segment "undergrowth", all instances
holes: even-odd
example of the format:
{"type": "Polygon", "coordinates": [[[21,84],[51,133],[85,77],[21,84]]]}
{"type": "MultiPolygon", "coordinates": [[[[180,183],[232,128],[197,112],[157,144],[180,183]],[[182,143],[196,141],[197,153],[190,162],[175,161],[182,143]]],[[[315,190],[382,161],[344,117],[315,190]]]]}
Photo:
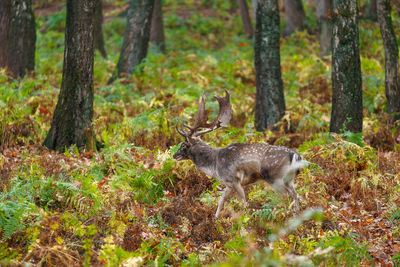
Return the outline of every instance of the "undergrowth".
{"type": "MultiPolygon", "coordinates": [[[[385,112],[383,49],[377,22],[360,20],[360,50],[363,75],[364,118],[364,133],[354,134],[345,130],[339,135],[328,134],[331,106],[330,57],[321,58],[315,32],[317,25],[311,17],[312,7],[306,6],[309,31],[298,32],[281,40],[281,60],[287,110],[283,119],[271,130],[260,133],[254,130],[255,73],[253,65],[253,42],[245,38],[235,1],[177,1],[165,0],[164,5],[164,21],[168,53],[163,55],[152,45],[141,70],[110,85],[106,84],[116,65],[126,20],[120,14],[126,3],[105,1],[106,8],[104,30],[108,58],[104,59],[96,51],[94,73],[95,96],[93,124],[97,139],[105,145],[100,152],[78,151],[76,147],[67,148],[64,153],[50,152],[41,146],[50,125],[61,82],[65,19],[66,12],[61,3],[54,1],[60,11],[37,17],[37,51],[35,73],[20,80],[13,80],[0,70],[0,265],[21,264],[67,266],[89,265],[124,266],[149,265],[216,266],[347,265],[351,266],[399,263],[400,166],[399,125],[390,124],[385,112]],[[298,214],[292,213],[290,200],[283,199],[266,184],[259,184],[248,188],[249,207],[245,210],[237,199],[230,200],[219,220],[213,218],[222,187],[219,182],[196,170],[191,162],[177,162],[171,158],[183,140],[175,130],[176,124],[191,121],[196,111],[199,97],[208,92],[207,106],[216,116],[217,104],[211,96],[221,93],[223,88],[231,92],[233,115],[230,126],[204,136],[205,141],[216,148],[236,142],[267,143],[296,148],[310,164],[297,176],[296,187],[302,199],[302,211],[298,214]]],[[[399,37],[400,21],[394,11],[394,26],[399,37]]],[[[37,8],[45,8],[43,1],[38,1],[37,8]]]]}

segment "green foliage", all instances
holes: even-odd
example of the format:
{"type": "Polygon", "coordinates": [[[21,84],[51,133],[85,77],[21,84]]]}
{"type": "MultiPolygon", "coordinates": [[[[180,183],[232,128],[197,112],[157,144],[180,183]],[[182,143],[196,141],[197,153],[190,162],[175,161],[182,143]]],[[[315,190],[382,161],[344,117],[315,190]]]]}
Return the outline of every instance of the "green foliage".
{"type": "Polygon", "coordinates": [[[120,247],[115,245],[114,242],[112,235],[104,239],[105,243],[102,247],[100,253],[100,260],[104,261],[106,264],[106,266],[117,266],[121,264],[126,260],[134,256],[134,254],[126,251],[124,250],[120,247]]]}
{"type": "Polygon", "coordinates": [[[382,69],[382,72],[374,73],[374,75],[363,75],[363,83],[367,89],[363,91],[363,105],[367,108],[370,113],[374,112],[383,111],[383,109],[386,109],[386,98],[384,90],[384,78],[377,73],[384,73],[382,69]]]}
{"type": "Polygon", "coordinates": [[[144,203],[152,204],[160,200],[163,195],[163,188],[159,181],[157,181],[157,177],[158,173],[154,170],[147,170],[140,168],[135,169],[131,169],[132,166],[120,166],[120,168],[116,169],[116,174],[115,179],[112,185],[115,188],[122,189],[132,191],[135,199],[139,200],[144,203]]]}
{"type": "Polygon", "coordinates": [[[66,15],[66,8],[62,8],[61,10],[57,12],[50,16],[45,17],[44,20],[44,27],[45,27],[47,31],[63,31],[65,27],[66,15]]]}
{"type": "Polygon", "coordinates": [[[366,145],[363,140],[363,134],[362,132],[358,133],[354,133],[349,131],[344,131],[342,134],[343,137],[348,141],[358,145],[361,147],[364,147],[366,145]]]}
{"type": "Polygon", "coordinates": [[[336,140],[332,137],[332,135],[328,133],[319,133],[315,135],[314,134],[312,141],[304,142],[303,143],[298,149],[299,152],[302,153],[310,150],[315,147],[319,147],[323,145],[332,143],[336,140]]]}
{"type": "Polygon", "coordinates": [[[43,169],[36,165],[31,165],[28,173],[23,167],[20,176],[17,176],[13,181],[8,192],[2,192],[0,195],[0,210],[1,214],[0,227],[3,231],[3,239],[7,239],[15,232],[25,229],[27,225],[25,221],[34,221],[40,218],[40,210],[44,210],[60,208],[72,208],[80,212],[85,212],[89,215],[98,210],[100,204],[98,199],[93,191],[87,183],[87,181],[78,175],[76,177],[82,184],[81,188],[68,181],[66,176],[60,175],[58,179],[43,176],[43,169]]]}
{"type": "Polygon", "coordinates": [[[230,252],[229,254],[230,258],[236,259],[239,258],[239,259],[243,257],[242,256],[240,252],[246,247],[246,243],[243,237],[239,235],[235,235],[233,239],[230,240],[225,243],[224,248],[226,249],[230,252]]]}
{"type": "Polygon", "coordinates": [[[261,208],[253,213],[252,216],[253,216],[258,220],[263,223],[272,221],[276,221],[281,215],[282,217],[283,210],[279,209],[279,200],[281,199],[278,199],[276,194],[274,195],[270,191],[268,195],[264,190],[255,190],[249,194],[249,198],[256,199],[262,201],[263,204],[261,208]]]}
{"type": "Polygon", "coordinates": [[[397,264],[400,260],[400,254],[398,254],[394,255],[391,259],[391,260],[396,262],[397,264]]]}
{"type": "Polygon", "coordinates": [[[367,250],[367,245],[360,245],[352,239],[352,236],[342,237],[337,235],[333,235],[325,238],[319,245],[324,248],[333,247],[335,252],[325,255],[326,259],[321,259],[321,257],[316,256],[313,260],[317,265],[323,262],[326,264],[332,264],[345,263],[350,266],[360,266],[360,262],[363,260],[368,260],[371,258],[367,250]]]}
{"type": "Polygon", "coordinates": [[[26,221],[29,216],[30,215],[38,212],[37,207],[32,203],[26,201],[22,200],[17,202],[11,201],[0,201],[0,228],[3,241],[11,237],[12,234],[18,231],[24,230],[27,224],[26,221]]]}
{"type": "Polygon", "coordinates": [[[400,211],[399,209],[395,211],[394,211],[391,216],[390,218],[393,222],[393,220],[397,220],[400,219],[400,211]]]}

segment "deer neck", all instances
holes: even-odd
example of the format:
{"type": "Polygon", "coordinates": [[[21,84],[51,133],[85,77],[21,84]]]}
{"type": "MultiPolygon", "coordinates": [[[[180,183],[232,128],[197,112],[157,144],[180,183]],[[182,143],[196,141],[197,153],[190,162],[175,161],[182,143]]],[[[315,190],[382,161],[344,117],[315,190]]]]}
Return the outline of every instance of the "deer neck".
{"type": "Polygon", "coordinates": [[[203,142],[197,142],[191,149],[191,159],[194,163],[195,164],[197,169],[203,172],[207,175],[216,177],[215,176],[217,152],[217,149],[212,147],[207,144],[203,142]]]}

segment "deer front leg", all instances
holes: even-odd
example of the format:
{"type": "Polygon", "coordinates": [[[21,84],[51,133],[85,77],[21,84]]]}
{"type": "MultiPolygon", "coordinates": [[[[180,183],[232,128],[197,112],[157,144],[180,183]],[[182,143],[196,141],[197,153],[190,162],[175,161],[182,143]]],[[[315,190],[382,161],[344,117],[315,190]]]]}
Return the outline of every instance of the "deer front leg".
{"type": "Polygon", "coordinates": [[[243,188],[239,182],[234,182],[233,185],[234,190],[236,191],[240,199],[243,203],[244,204],[244,208],[248,207],[247,206],[245,193],[243,188]]]}
{"type": "Polygon", "coordinates": [[[297,193],[294,188],[293,179],[287,179],[289,180],[288,182],[284,182],[284,179],[277,179],[272,186],[276,192],[278,192],[284,197],[290,197],[294,200],[293,205],[294,211],[298,211],[299,209],[299,199],[297,193]]]}
{"type": "Polygon", "coordinates": [[[232,188],[227,186],[224,191],[222,196],[219,201],[218,207],[216,212],[215,217],[218,218],[221,210],[222,210],[225,202],[227,198],[228,198],[232,191],[232,188]]]}
{"type": "Polygon", "coordinates": [[[285,184],[285,189],[289,196],[290,195],[294,201],[294,205],[293,206],[295,211],[298,211],[300,207],[299,202],[299,198],[297,193],[294,188],[294,183],[292,179],[291,181],[285,184]]]}

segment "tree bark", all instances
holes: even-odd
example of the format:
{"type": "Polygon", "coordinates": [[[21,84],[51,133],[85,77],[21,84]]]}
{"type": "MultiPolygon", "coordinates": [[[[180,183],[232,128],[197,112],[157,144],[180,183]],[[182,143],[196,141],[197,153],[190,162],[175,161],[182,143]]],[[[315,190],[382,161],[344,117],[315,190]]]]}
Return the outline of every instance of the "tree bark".
{"type": "Polygon", "coordinates": [[[67,10],[63,72],[61,87],[50,130],[43,144],[50,149],[61,150],[74,144],[79,148],[85,147],[90,150],[95,149],[95,141],[91,124],[93,113],[93,70],[94,56],[93,19],[95,4],[93,0],[67,0],[67,10]]]}
{"type": "Polygon", "coordinates": [[[255,39],[255,50],[256,92],[255,123],[257,131],[262,131],[266,128],[276,123],[283,117],[285,110],[285,104],[282,79],[281,75],[280,54],[280,30],[279,26],[280,20],[279,15],[278,0],[258,0],[257,9],[255,39]]]}
{"type": "Polygon", "coordinates": [[[0,68],[4,68],[8,66],[8,59],[9,37],[9,30],[11,18],[11,0],[4,0],[0,1],[0,68]]]}
{"type": "Polygon", "coordinates": [[[241,15],[242,21],[244,28],[245,33],[247,38],[250,39],[253,37],[253,28],[250,17],[249,13],[249,9],[246,0],[238,0],[238,4],[240,13],[241,15]]]}
{"type": "Polygon", "coordinates": [[[159,48],[162,53],[166,53],[166,48],[164,30],[163,22],[162,9],[162,1],[160,0],[155,0],[154,3],[154,7],[152,17],[150,36],[150,40],[153,44],[159,48]]]}
{"type": "Polygon", "coordinates": [[[320,48],[320,52],[321,56],[325,56],[331,54],[332,46],[332,23],[331,19],[332,9],[332,0],[318,0],[316,3],[316,12],[317,18],[319,22],[320,33],[319,34],[320,48]]]}
{"type": "Polygon", "coordinates": [[[371,20],[373,21],[377,21],[377,0],[368,0],[367,3],[367,5],[366,18],[371,20]]]}
{"type": "Polygon", "coordinates": [[[27,73],[25,72],[34,70],[35,62],[35,52],[36,34],[34,14],[32,8],[32,0],[2,0],[0,4],[0,67],[7,67],[14,77],[22,77],[27,73]]]}
{"type": "Polygon", "coordinates": [[[333,25],[332,62],[332,85],[333,89],[332,102],[332,112],[330,126],[330,131],[338,133],[344,130],[348,130],[352,132],[362,132],[363,111],[362,100],[362,82],[359,51],[359,39],[357,15],[358,11],[357,0],[333,0],[333,7],[334,12],[333,25]]]}
{"type": "Polygon", "coordinates": [[[302,30],[303,28],[303,23],[305,19],[305,14],[301,0],[284,0],[285,8],[285,17],[286,23],[284,35],[287,36],[298,30],[302,30]]]}
{"type": "Polygon", "coordinates": [[[256,21],[256,17],[257,9],[258,0],[251,0],[251,5],[254,18],[254,21],[256,21]]]}
{"type": "Polygon", "coordinates": [[[103,58],[107,58],[107,54],[105,48],[104,38],[103,29],[103,15],[102,0],[95,0],[94,22],[94,48],[98,50],[101,54],[103,58]]]}
{"type": "Polygon", "coordinates": [[[392,115],[394,121],[400,119],[400,86],[399,63],[399,51],[393,26],[391,16],[391,11],[390,0],[377,0],[377,8],[378,20],[380,25],[380,29],[383,41],[385,53],[385,91],[387,99],[387,105],[388,113],[392,115]]]}
{"type": "Polygon", "coordinates": [[[117,64],[116,70],[109,82],[109,84],[119,77],[123,74],[130,74],[134,73],[136,66],[140,64],[145,58],[147,54],[152,16],[154,4],[154,0],[131,0],[128,10],[127,21],[123,43],[119,60],[117,64]]]}

